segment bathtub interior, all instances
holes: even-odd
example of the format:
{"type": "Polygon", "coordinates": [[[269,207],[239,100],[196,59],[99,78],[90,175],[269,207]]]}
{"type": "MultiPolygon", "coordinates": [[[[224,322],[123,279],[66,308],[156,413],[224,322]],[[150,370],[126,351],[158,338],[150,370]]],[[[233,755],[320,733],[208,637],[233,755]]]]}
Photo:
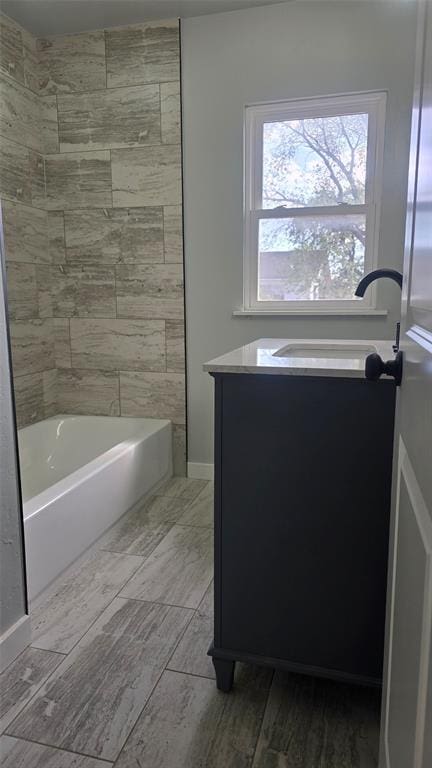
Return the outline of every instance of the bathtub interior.
{"type": "Polygon", "coordinates": [[[24,502],[29,500],[120,443],[128,444],[142,436],[156,433],[166,421],[153,419],[62,415],[19,429],[18,439],[20,459],[22,493],[24,502]]]}

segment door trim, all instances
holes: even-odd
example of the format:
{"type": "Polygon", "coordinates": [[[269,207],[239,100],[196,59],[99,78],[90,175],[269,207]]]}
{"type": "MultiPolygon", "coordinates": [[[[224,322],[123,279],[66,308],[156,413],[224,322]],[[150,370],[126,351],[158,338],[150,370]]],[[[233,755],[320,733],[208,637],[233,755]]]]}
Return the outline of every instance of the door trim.
{"type": "Polygon", "coordinates": [[[416,478],[403,439],[399,437],[395,524],[393,550],[393,565],[391,587],[389,646],[385,711],[385,752],[386,768],[392,768],[390,760],[388,733],[389,725],[389,710],[391,685],[394,619],[395,586],[397,566],[397,548],[399,525],[399,502],[401,477],[404,479],[424,547],[426,565],[425,570],[423,616],[421,640],[417,705],[417,719],[415,741],[415,754],[413,768],[421,768],[422,764],[425,729],[425,724],[427,701],[427,692],[429,668],[432,645],[432,521],[416,478]]]}

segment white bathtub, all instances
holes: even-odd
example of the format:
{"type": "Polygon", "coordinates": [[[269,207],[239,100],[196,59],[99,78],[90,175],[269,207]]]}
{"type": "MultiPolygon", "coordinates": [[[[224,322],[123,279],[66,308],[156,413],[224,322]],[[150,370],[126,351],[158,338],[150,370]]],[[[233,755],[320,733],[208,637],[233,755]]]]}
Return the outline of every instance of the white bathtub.
{"type": "Polygon", "coordinates": [[[18,437],[23,498],[28,592],[30,600],[36,596],[82,553],[133,504],[163,479],[172,475],[171,423],[165,420],[90,416],[65,416],[45,420],[19,430],[18,437]]]}

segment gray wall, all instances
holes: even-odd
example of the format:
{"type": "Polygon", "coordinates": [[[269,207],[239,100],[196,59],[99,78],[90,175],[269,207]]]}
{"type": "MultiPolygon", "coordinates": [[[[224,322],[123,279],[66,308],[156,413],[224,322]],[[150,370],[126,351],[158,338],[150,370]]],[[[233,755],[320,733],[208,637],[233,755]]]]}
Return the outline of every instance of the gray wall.
{"type": "Polygon", "coordinates": [[[14,448],[14,433],[10,378],[10,366],[6,333],[6,321],[4,307],[4,289],[0,255],[0,636],[25,614],[25,591],[22,566],[23,558],[21,535],[21,511],[19,506],[14,448]]]}
{"type": "Polygon", "coordinates": [[[182,24],[182,46],[186,292],[189,462],[212,462],[212,380],[200,370],[205,361],[260,337],[282,337],[391,338],[400,312],[400,295],[395,284],[382,280],[378,290],[378,307],[390,309],[387,317],[337,317],[233,318],[232,310],[242,305],[242,181],[243,109],[247,103],[371,90],[388,90],[379,265],[402,267],[405,203],[415,40],[415,7],[412,2],[382,3],[304,2],[259,8],[185,20],[182,24]]]}

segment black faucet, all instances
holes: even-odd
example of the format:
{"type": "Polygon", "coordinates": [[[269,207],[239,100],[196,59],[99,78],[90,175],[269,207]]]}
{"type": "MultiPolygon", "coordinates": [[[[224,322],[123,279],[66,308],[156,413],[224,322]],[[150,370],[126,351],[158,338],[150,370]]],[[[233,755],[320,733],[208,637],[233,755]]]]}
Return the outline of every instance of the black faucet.
{"type": "MultiPolygon", "coordinates": [[[[376,269],[364,276],[358,285],[355,292],[355,296],[363,297],[368,286],[377,279],[384,277],[394,280],[402,290],[402,284],[403,276],[399,271],[392,269],[376,269]]],[[[396,338],[393,347],[394,352],[398,352],[399,348],[400,334],[400,324],[398,321],[396,328],[396,338]]]]}

